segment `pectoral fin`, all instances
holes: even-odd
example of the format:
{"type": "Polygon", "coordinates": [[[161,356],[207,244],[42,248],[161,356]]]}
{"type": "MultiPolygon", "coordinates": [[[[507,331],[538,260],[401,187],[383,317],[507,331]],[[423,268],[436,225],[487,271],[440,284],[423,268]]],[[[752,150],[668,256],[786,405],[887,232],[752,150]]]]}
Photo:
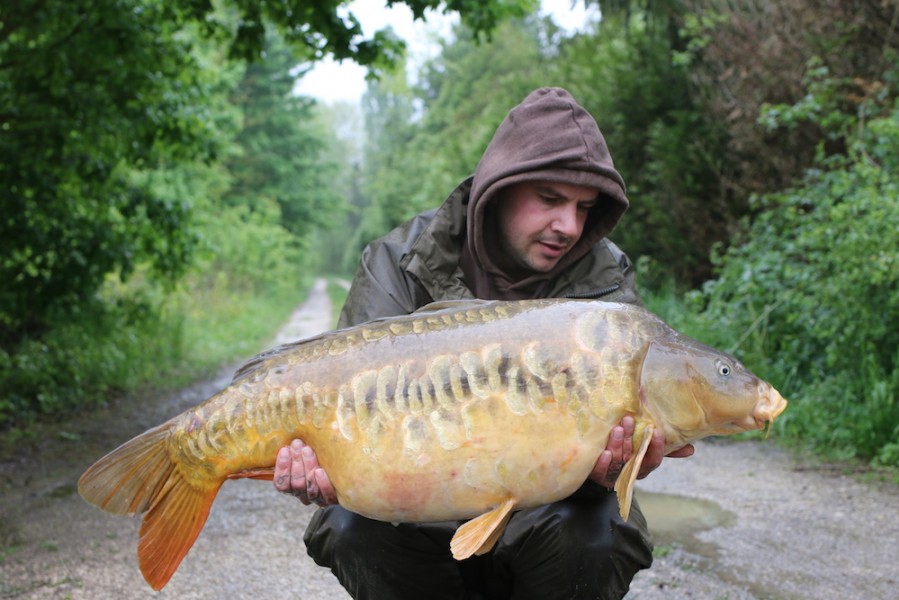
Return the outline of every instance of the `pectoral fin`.
{"type": "Polygon", "coordinates": [[[498,507],[469,521],[461,526],[456,532],[451,541],[450,547],[454,558],[458,560],[463,560],[474,554],[480,555],[490,551],[498,540],[510,518],[516,501],[511,498],[498,507]]]}
{"type": "Polygon", "coordinates": [[[650,423],[642,431],[642,439],[638,450],[624,466],[615,484],[614,488],[618,498],[621,517],[626,521],[628,518],[632,502],[634,487],[643,461],[653,436],[655,427],[650,423]]]}

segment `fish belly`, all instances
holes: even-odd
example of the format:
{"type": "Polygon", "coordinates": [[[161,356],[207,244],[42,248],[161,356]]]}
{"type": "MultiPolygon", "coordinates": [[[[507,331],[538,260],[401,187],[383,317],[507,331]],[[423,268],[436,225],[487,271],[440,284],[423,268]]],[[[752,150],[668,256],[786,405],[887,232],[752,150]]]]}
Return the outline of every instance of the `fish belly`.
{"type": "Polygon", "coordinates": [[[605,444],[611,424],[594,418],[585,428],[576,415],[567,415],[554,410],[517,415],[508,410],[501,396],[470,400],[455,412],[436,410],[426,413],[399,416],[392,421],[369,426],[368,431],[358,431],[352,444],[334,426],[329,440],[320,440],[314,434],[310,442],[338,492],[340,504],[350,510],[371,518],[397,522],[465,519],[479,515],[513,497],[517,508],[546,504],[570,495],[585,481],[605,444]]]}

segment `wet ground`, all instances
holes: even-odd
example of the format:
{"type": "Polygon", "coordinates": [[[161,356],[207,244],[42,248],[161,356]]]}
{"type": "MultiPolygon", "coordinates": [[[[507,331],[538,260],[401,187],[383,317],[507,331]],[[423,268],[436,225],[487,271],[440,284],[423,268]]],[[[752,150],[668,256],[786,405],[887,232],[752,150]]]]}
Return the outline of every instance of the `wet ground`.
{"type": "Polygon", "coordinates": [[[719,441],[697,443],[697,454],[689,459],[669,460],[641,484],[642,491],[654,493],[648,498],[646,515],[658,546],[654,568],[638,575],[629,598],[652,599],[674,598],[719,599],[865,599],[894,600],[899,598],[899,485],[882,483],[864,483],[857,477],[826,466],[799,462],[770,443],[719,441]]]}
{"type": "MultiPolygon", "coordinates": [[[[93,461],[123,441],[201,401],[227,384],[233,370],[232,366],[213,379],[194,385],[164,401],[151,397],[112,407],[48,430],[0,463],[0,598],[136,598],[345,600],[349,598],[328,571],[317,566],[306,556],[301,535],[313,510],[274,492],[269,482],[229,481],[218,496],[204,531],[164,591],[154,593],[139,574],[136,558],[138,520],[108,515],[85,503],[76,493],[77,478],[93,461]]],[[[770,443],[718,441],[698,443],[696,457],[669,461],[639,485],[638,496],[658,544],[655,566],[637,576],[627,599],[875,599],[899,599],[899,486],[864,482],[839,470],[798,462],[770,443]]],[[[321,283],[287,324],[273,345],[315,334],[330,327],[330,305],[321,283]]]]}

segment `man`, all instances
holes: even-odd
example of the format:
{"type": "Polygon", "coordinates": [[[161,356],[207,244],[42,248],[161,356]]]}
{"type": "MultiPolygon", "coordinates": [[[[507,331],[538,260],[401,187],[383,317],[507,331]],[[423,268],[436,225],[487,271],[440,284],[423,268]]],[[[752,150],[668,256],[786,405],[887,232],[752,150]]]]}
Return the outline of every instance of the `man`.
{"type": "MultiPolygon", "coordinates": [[[[624,183],[614,166],[596,122],[564,89],[545,88],[534,91],[505,117],[471,178],[461,183],[440,208],[419,215],[366,248],[338,324],[343,328],[377,318],[410,313],[433,301],[481,298],[509,300],[549,297],[597,298],[639,304],[633,271],[625,254],[606,238],[627,208],[624,183]]],[[[309,553],[319,565],[328,566],[355,599],[519,598],[619,598],[625,594],[636,571],[652,564],[652,549],[643,515],[635,504],[626,523],[619,516],[617,498],[611,489],[623,465],[632,453],[633,419],[627,417],[614,430],[590,477],[573,496],[552,504],[516,512],[493,550],[482,556],[455,562],[449,551],[449,540],[460,523],[392,524],[370,520],[335,506],[336,496],[325,472],[317,465],[313,450],[298,440],[279,452],[275,473],[275,488],[326,507],[315,513],[304,538],[309,553]]],[[[662,463],[663,443],[659,434],[653,439],[641,477],[662,463]]],[[[690,456],[690,445],[670,455],[690,456]]]]}

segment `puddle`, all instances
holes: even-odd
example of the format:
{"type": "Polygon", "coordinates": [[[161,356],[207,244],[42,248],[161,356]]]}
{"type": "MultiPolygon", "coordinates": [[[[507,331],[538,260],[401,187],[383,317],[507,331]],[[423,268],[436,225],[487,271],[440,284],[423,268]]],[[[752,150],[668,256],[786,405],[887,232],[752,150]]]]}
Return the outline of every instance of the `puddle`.
{"type": "Polygon", "coordinates": [[[675,495],[648,492],[636,489],[635,496],[646,518],[656,546],[678,546],[691,553],[714,559],[717,555],[718,547],[714,544],[702,541],[697,538],[697,533],[715,528],[728,526],[735,521],[736,516],[712,501],[675,495]]]}

